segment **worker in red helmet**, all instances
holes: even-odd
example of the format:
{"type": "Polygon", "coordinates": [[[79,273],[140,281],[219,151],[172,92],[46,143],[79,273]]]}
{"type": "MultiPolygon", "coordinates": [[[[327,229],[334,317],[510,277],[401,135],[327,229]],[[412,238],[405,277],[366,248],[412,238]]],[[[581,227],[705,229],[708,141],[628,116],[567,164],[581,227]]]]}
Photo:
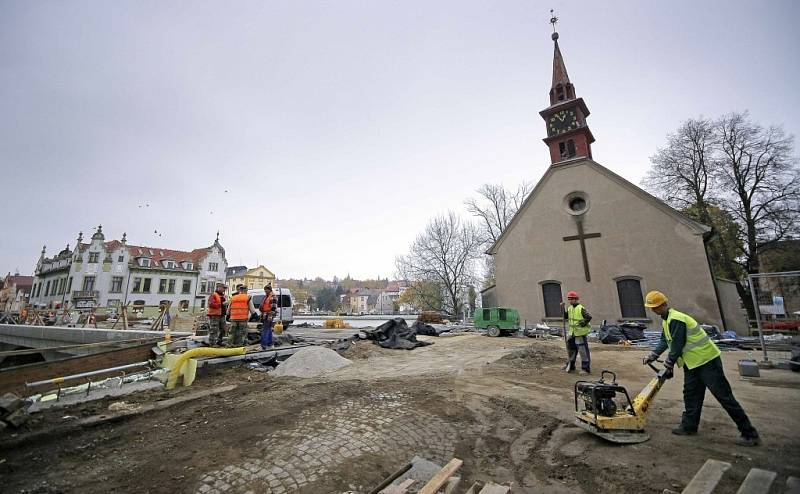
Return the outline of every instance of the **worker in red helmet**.
{"type": "Polygon", "coordinates": [[[569,373],[574,372],[576,367],[576,360],[579,353],[581,357],[581,370],[579,374],[583,375],[591,373],[590,366],[590,353],[588,343],[588,335],[591,330],[590,323],[592,316],[579,301],[578,293],[574,291],[569,291],[567,297],[570,305],[565,309],[563,302],[561,304],[563,315],[568,324],[567,341],[568,357],[568,361],[564,367],[564,370],[569,373]]]}

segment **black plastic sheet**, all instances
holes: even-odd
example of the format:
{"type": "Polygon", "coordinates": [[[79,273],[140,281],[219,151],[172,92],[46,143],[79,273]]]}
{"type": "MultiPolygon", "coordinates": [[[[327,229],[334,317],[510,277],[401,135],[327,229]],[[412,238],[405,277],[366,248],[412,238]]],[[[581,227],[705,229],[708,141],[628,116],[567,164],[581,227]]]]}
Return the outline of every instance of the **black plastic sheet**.
{"type": "Polygon", "coordinates": [[[432,344],[433,343],[420,341],[416,339],[417,331],[414,327],[409,327],[404,319],[400,318],[394,318],[381,325],[374,329],[365,329],[363,332],[367,335],[367,339],[371,339],[383,348],[398,349],[411,349],[432,344]]]}

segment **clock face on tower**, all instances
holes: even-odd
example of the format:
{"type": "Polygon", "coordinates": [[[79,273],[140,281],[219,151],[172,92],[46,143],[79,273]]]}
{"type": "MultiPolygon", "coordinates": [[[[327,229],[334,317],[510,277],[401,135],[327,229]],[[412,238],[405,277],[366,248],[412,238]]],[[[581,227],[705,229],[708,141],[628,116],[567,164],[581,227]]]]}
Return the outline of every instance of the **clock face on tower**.
{"type": "Polygon", "coordinates": [[[580,125],[577,118],[577,115],[574,110],[562,110],[550,116],[548,126],[549,135],[557,135],[572,130],[577,129],[580,125]]]}

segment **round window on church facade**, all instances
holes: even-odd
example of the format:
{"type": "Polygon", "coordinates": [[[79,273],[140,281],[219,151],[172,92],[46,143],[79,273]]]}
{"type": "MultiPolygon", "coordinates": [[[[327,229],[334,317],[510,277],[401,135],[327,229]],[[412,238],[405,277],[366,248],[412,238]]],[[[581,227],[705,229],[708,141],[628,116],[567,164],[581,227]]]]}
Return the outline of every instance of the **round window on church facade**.
{"type": "Polygon", "coordinates": [[[582,215],[589,209],[590,203],[585,193],[581,192],[573,192],[564,197],[564,205],[567,212],[572,215],[582,215]]]}

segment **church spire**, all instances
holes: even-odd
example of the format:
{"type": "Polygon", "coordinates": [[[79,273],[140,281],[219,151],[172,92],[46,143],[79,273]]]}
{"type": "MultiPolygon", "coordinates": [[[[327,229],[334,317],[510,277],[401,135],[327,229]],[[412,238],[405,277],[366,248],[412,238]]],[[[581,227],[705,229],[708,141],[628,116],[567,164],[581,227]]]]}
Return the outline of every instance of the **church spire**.
{"type": "Polygon", "coordinates": [[[574,87],[570,82],[562,54],[558,43],[559,35],[556,29],[556,25],[558,18],[554,16],[551,8],[551,17],[550,22],[553,27],[553,33],[551,38],[554,42],[554,53],[553,60],[552,81],[550,93],[550,104],[553,105],[565,100],[575,99],[575,94],[574,87]]]}
{"type": "Polygon", "coordinates": [[[558,43],[559,35],[555,27],[558,20],[551,9],[551,17],[550,22],[553,27],[553,33],[551,37],[554,43],[552,84],[549,94],[551,105],[540,113],[547,126],[547,136],[544,141],[550,149],[551,161],[553,165],[569,160],[580,158],[592,158],[591,147],[594,138],[585,120],[589,115],[589,111],[583,99],[576,96],[574,87],[569,79],[563,57],[558,43]]]}

